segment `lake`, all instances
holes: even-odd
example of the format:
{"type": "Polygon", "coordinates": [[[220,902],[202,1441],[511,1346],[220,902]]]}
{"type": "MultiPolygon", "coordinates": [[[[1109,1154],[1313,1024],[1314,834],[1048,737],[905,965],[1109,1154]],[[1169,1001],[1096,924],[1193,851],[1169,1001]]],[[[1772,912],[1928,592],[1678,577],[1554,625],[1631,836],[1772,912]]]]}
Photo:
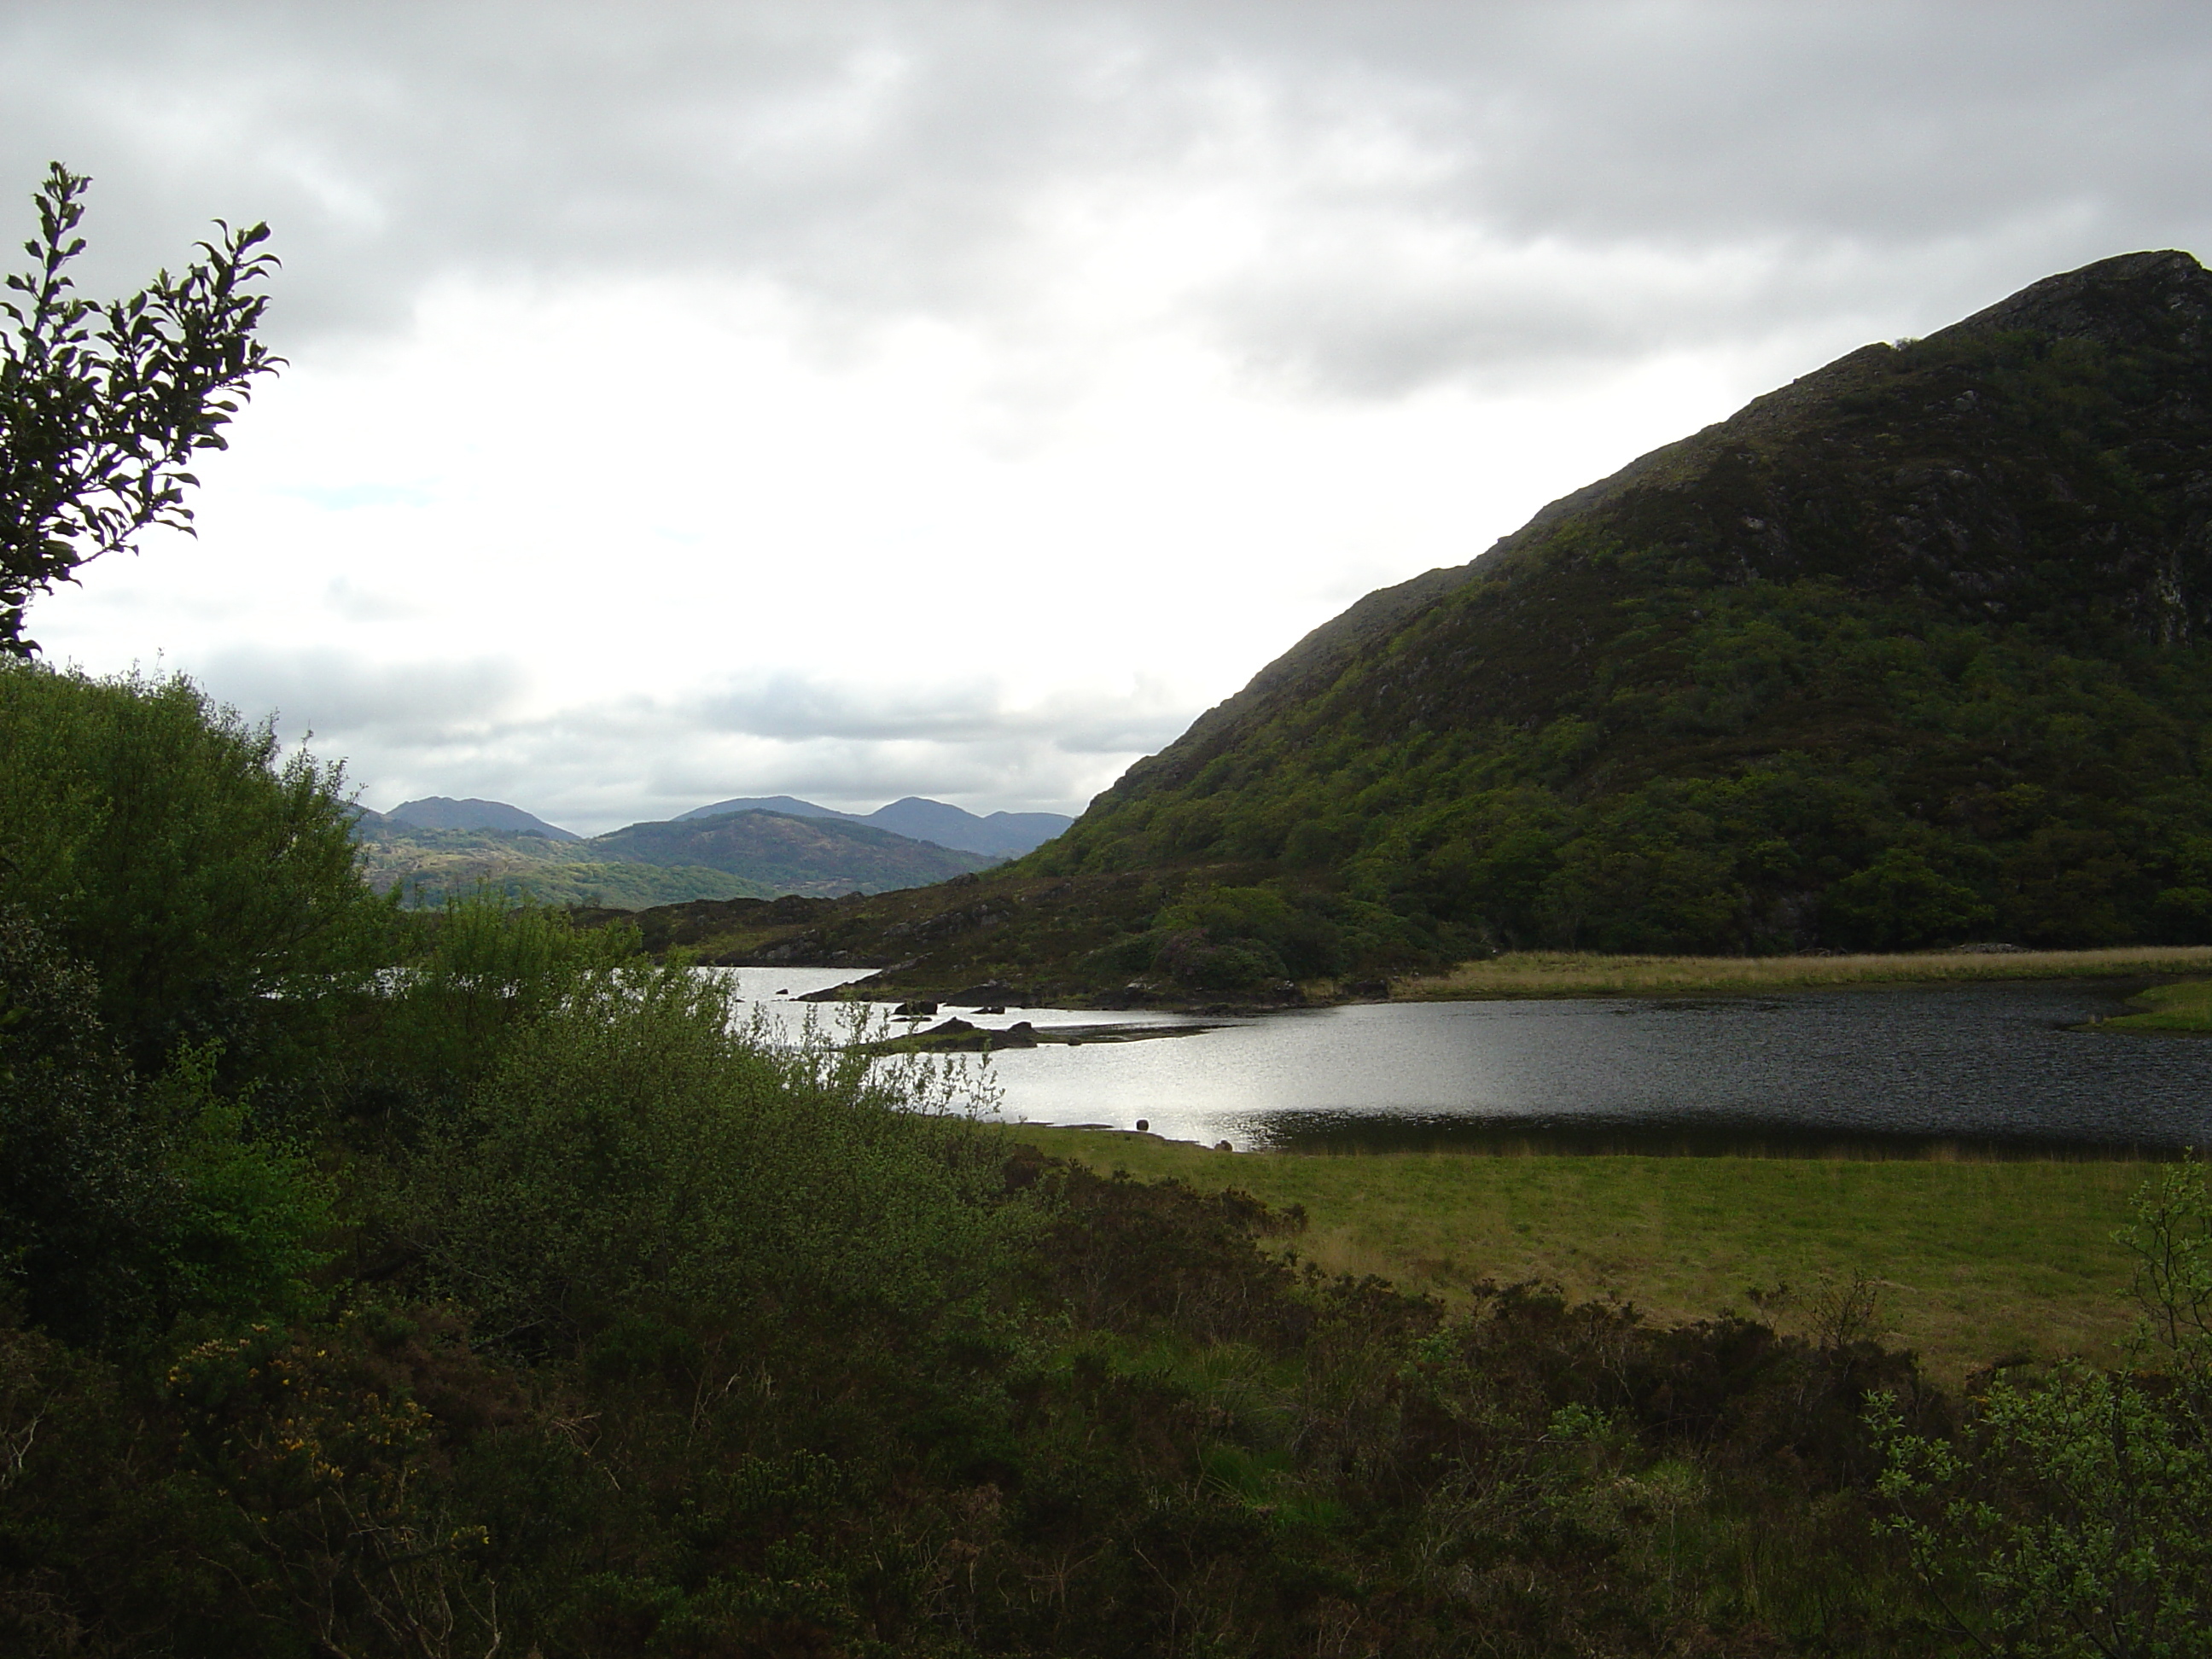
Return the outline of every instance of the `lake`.
{"type": "MultiPolygon", "coordinates": [[[[1238,1147],[1427,1146],[1522,1133],[1546,1143],[1661,1148],[1911,1139],[2014,1145],[2021,1147],[2212,1145],[2212,1037],[2098,1035],[2066,1029],[2118,1011],[2142,981],[2072,981],[1806,990],[1751,996],[1358,1005],[1205,1023],[1183,1015],[1023,1008],[977,1024],[1216,1025],[1218,1029],[1161,1041],[1017,1050],[991,1056],[987,1072],[1008,1120],[1132,1127],[1139,1117],[1163,1136],[1238,1147]]],[[[788,999],[859,976],[830,969],[732,969],[742,995],[793,1019],[788,999]]]]}

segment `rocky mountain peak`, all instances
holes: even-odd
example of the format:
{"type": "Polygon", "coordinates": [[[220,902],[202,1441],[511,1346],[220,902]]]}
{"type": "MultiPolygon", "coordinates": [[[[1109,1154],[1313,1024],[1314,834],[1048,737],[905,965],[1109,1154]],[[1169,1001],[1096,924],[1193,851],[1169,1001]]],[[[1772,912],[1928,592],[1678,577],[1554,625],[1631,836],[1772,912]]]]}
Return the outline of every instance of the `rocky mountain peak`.
{"type": "Polygon", "coordinates": [[[2201,349],[2210,338],[2206,327],[2212,320],[2212,274],[2186,251],[2166,250],[2132,252],[2097,261],[2079,269],[2047,277],[1930,337],[1936,339],[2002,331],[2033,333],[2055,338],[2087,338],[2124,348],[2158,347],[2201,349]]]}

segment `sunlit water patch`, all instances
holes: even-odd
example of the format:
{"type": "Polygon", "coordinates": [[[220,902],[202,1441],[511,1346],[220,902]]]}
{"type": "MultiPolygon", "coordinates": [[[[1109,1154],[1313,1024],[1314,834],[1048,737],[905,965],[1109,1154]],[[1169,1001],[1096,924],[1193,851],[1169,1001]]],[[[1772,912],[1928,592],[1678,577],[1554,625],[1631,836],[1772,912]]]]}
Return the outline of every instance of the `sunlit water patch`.
{"type": "MultiPolygon", "coordinates": [[[[1975,1142],[2173,1146],[2212,1141],[2212,1039],[2118,1036],[2067,1029],[2117,1012],[2137,986],[2108,981],[1821,990],[1693,1000],[1572,1000],[1358,1006],[1236,1019],[1177,1041],[1015,1050],[992,1055],[988,1070],[1010,1120],[1132,1127],[1139,1118],[1161,1135],[1243,1148],[1306,1143],[1394,1145],[1449,1143],[1455,1134],[1516,1129],[1592,1136],[1912,1137],[1975,1142]]],[[[826,969],[736,969],[741,994],[795,1024],[794,998],[857,975],[826,969]]],[[[1189,1024],[1182,1015],[1019,1008],[978,1024],[1189,1024]]]]}

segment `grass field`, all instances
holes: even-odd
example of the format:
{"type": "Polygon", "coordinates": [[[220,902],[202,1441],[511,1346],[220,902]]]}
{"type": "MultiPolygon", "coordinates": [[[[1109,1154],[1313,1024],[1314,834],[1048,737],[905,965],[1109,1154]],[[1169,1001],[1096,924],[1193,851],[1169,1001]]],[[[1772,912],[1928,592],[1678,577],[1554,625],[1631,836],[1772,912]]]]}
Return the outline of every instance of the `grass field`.
{"type": "Polygon", "coordinates": [[[1213,1152],[1144,1135],[1024,1126],[1013,1133],[1050,1153],[1146,1179],[1175,1176],[1208,1189],[1238,1186],[1273,1206],[1304,1205],[1311,1229],[1290,1246],[1332,1271],[1377,1273],[1405,1288],[1455,1297],[1478,1279],[1553,1279],[1577,1297],[1618,1294],[1662,1322],[1709,1317],[1730,1310],[1807,1332],[1820,1320],[1823,1296],[1860,1274],[1877,1282],[1881,1340],[1915,1350],[1947,1384],[1995,1360],[2074,1355],[2109,1361],[2132,1323],[2130,1255],[2112,1237],[2130,1218],[2129,1200],[2156,1166],[2122,1161],[1968,1161],[1666,1157],[1490,1156],[1453,1152],[1334,1155],[1213,1152]]]}
{"type": "Polygon", "coordinates": [[[2192,981],[2153,988],[2130,1000],[2145,1011],[2097,1022],[2097,1030],[2107,1032],[2212,1033],[2212,981],[2192,981]]]}
{"type": "Polygon", "coordinates": [[[1963,952],[1816,957],[1642,957],[1557,952],[1516,952],[1462,964],[1444,974],[1395,980],[1390,988],[1395,999],[1459,1000],[1593,995],[1656,995],[1853,984],[2179,975],[2212,973],[2212,946],[1977,953],[1963,952]]]}

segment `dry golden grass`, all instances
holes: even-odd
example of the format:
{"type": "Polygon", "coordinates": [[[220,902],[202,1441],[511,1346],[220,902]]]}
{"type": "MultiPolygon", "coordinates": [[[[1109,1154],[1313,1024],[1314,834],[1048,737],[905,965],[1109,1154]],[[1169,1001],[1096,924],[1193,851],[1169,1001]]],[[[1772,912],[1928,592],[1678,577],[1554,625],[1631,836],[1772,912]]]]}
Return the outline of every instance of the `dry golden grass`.
{"type": "Polygon", "coordinates": [[[1990,953],[1945,952],[1884,955],[1768,957],[1765,957],[1624,956],[1563,952],[1517,952],[1461,964],[1447,973],[1394,981],[1392,996],[1409,1000],[1475,1000],[1577,996],[1677,994],[1856,984],[2182,975],[2212,972],[2212,945],[1990,953]]]}
{"type": "Polygon", "coordinates": [[[1476,1280],[1550,1279],[1577,1297],[1618,1294],[1661,1322],[1703,1319],[1732,1310],[1803,1330],[1815,1319],[1821,1289],[1862,1274],[1879,1283],[1885,1340],[1917,1351],[1936,1376],[1949,1383],[1998,1358],[2081,1355],[2111,1361],[2134,1318],[2127,1296],[2132,1261],[2112,1237],[2154,1165],[2124,1162],[1879,1160],[1404,1153],[1344,1156],[1213,1152],[1147,1136],[1023,1126],[1014,1133],[1051,1153],[1146,1178],[1175,1176],[1210,1189],[1235,1185],[1275,1206],[1304,1205],[1312,1226],[1292,1247],[1331,1271],[1378,1274],[1406,1289],[1459,1297],[1476,1280]]]}

